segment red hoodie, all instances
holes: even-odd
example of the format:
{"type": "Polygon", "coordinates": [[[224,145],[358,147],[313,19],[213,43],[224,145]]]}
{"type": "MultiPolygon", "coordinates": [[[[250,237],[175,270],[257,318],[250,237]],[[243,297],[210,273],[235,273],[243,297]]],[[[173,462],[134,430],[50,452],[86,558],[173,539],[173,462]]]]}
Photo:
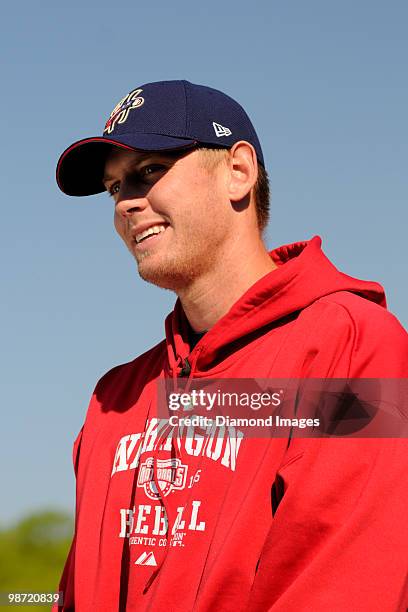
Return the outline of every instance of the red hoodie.
{"type": "Polygon", "coordinates": [[[179,301],[166,320],[166,339],[131,362],[112,369],[97,383],[82,430],[74,445],[74,463],[77,481],[76,532],[59,587],[64,593],[63,610],[92,611],[226,611],[397,612],[406,610],[408,599],[406,584],[408,539],[406,470],[408,466],[407,444],[401,439],[295,439],[230,439],[225,431],[209,442],[198,427],[191,440],[170,440],[155,413],[158,379],[186,375],[187,357],[191,368],[189,378],[404,378],[408,376],[408,341],[406,332],[387,309],[381,285],[358,280],[339,272],[323,254],[319,237],[310,241],[281,247],[270,254],[279,267],[256,282],[190,351],[187,320],[179,301]]]}

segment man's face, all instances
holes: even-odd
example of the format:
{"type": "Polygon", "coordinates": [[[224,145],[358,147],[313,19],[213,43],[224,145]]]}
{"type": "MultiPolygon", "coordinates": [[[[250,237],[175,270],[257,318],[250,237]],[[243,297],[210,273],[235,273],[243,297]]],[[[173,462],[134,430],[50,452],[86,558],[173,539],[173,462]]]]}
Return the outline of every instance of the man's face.
{"type": "Polygon", "coordinates": [[[114,148],[106,161],[104,185],[115,202],[114,224],[117,231],[136,260],[140,276],[145,280],[161,287],[176,291],[185,288],[200,276],[204,276],[221,263],[231,229],[231,208],[227,193],[227,164],[222,162],[210,170],[203,162],[201,151],[177,153],[147,153],[114,148]]]}

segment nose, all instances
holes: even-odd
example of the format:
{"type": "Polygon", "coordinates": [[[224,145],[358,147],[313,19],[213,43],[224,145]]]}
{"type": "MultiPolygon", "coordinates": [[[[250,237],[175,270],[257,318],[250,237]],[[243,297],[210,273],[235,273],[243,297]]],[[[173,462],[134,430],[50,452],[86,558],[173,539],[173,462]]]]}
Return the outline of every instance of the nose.
{"type": "Polygon", "coordinates": [[[117,214],[125,218],[129,217],[135,212],[140,212],[147,208],[148,204],[148,201],[146,197],[127,196],[128,197],[119,197],[115,205],[115,207],[117,214]]]}

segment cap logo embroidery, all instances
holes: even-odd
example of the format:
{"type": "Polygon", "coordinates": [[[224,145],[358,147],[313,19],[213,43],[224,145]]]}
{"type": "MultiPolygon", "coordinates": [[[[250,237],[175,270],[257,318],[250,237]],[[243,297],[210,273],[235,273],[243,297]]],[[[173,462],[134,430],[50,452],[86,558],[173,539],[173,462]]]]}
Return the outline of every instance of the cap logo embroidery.
{"type": "Polygon", "coordinates": [[[130,110],[141,107],[144,103],[144,98],[138,95],[144,90],[140,89],[135,89],[119,101],[113,110],[105,126],[104,131],[110,134],[114,129],[117,123],[123,123],[127,120],[130,110]]]}
{"type": "Polygon", "coordinates": [[[230,129],[219,124],[215,122],[212,123],[216,135],[217,137],[228,136],[232,134],[231,130],[230,129]]]}

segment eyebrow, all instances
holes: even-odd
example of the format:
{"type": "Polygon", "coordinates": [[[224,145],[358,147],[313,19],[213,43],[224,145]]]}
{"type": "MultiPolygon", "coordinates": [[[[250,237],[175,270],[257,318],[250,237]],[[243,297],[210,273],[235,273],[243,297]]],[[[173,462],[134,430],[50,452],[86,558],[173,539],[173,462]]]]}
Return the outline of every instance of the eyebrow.
{"type": "MultiPolygon", "coordinates": [[[[130,169],[145,161],[150,158],[155,156],[164,157],[168,159],[174,160],[174,162],[183,157],[190,151],[183,149],[179,150],[169,151],[164,150],[162,151],[147,151],[141,155],[141,157],[136,161],[132,162],[129,166],[130,169]]],[[[102,179],[103,184],[104,182],[115,179],[114,177],[108,174],[105,174],[102,179]]]]}
{"type": "MultiPolygon", "coordinates": [[[[150,157],[157,152],[151,152],[140,157],[140,159],[136,161],[134,161],[129,164],[129,168],[131,169],[133,168],[150,157]]],[[[114,179],[114,176],[112,176],[107,173],[105,173],[102,179],[102,183],[114,179]]]]}

